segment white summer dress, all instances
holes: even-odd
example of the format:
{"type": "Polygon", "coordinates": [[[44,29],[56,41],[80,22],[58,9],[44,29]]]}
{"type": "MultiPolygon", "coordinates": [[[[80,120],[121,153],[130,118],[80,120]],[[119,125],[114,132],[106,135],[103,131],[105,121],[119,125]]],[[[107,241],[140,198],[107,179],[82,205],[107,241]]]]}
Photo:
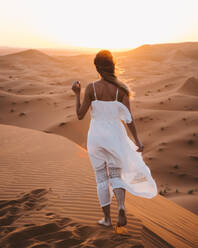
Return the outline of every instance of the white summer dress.
{"type": "Polygon", "coordinates": [[[127,107],[122,103],[117,100],[118,88],[116,94],[116,100],[110,101],[97,100],[94,84],[93,83],[95,98],[91,103],[91,117],[87,140],[87,149],[90,160],[95,171],[100,168],[102,164],[106,163],[110,167],[121,168],[121,180],[117,179],[117,187],[124,188],[133,195],[148,198],[152,198],[157,195],[157,187],[155,181],[152,177],[150,170],[143,160],[142,152],[137,152],[138,147],[128,136],[125,128],[122,122],[129,123],[133,121],[130,113],[127,107]]]}

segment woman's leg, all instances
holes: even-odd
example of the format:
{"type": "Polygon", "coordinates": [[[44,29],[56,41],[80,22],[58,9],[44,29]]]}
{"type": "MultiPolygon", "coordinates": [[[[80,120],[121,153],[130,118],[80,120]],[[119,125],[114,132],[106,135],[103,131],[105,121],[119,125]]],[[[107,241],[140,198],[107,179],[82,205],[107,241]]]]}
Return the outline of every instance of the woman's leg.
{"type": "Polygon", "coordinates": [[[114,188],[113,191],[116,197],[118,205],[118,209],[123,209],[126,207],[124,206],[125,200],[125,189],[121,188],[114,188]]]}
{"type": "Polygon", "coordinates": [[[102,225],[108,226],[112,225],[111,221],[110,212],[110,207],[111,199],[109,179],[107,168],[105,163],[103,166],[96,170],[95,171],[97,186],[97,190],[98,198],[104,214],[104,219],[103,219],[99,221],[99,224],[104,224],[102,225]]]}
{"type": "Polygon", "coordinates": [[[123,226],[127,224],[127,220],[126,216],[124,203],[125,201],[125,189],[121,188],[117,188],[113,189],[113,191],[116,197],[118,204],[118,226],[123,226]]]}
{"type": "Polygon", "coordinates": [[[110,204],[103,207],[102,208],[104,214],[104,218],[105,222],[111,223],[110,209],[110,205],[110,204]]]}
{"type": "Polygon", "coordinates": [[[125,189],[120,187],[118,189],[119,182],[121,179],[121,168],[109,167],[109,175],[111,186],[112,184],[113,191],[117,200],[118,206],[118,226],[123,226],[127,224],[127,220],[125,210],[125,204],[124,206],[125,200],[125,189]]]}

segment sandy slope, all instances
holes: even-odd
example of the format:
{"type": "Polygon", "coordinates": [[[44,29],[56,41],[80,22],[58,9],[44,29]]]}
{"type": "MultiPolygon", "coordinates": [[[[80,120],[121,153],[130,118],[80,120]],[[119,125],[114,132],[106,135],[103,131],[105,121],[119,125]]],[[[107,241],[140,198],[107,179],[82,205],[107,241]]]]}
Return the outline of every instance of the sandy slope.
{"type": "MultiPolygon", "coordinates": [[[[129,236],[121,237],[115,235],[113,229],[103,228],[96,224],[97,220],[103,216],[97,199],[95,180],[92,168],[86,151],[79,146],[65,138],[59,136],[22,128],[0,125],[1,160],[0,179],[1,184],[0,191],[1,198],[0,205],[0,222],[1,226],[0,233],[0,247],[33,247],[37,245],[42,245],[46,247],[75,247],[132,247],[136,244],[141,244],[141,235],[142,223],[129,212],[129,236]]],[[[113,222],[116,223],[116,205],[114,200],[112,210],[113,222]]]]}
{"type": "MultiPolygon", "coordinates": [[[[5,125],[0,125],[0,142],[1,148],[0,155],[1,157],[0,178],[1,185],[0,190],[1,199],[0,204],[0,247],[114,247],[182,247],[186,248],[191,247],[195,248],[198,243],[197,234],[198,217],[189,211],[182,208],[160,196],[150,200],[138,197],[133,197],[128,194],[126,202],[128,221],[128,228],[129,234],[126,236],[115,235],[113,229],[101,227],[96,224],[97,220],[103,216],[97,199],[94,174],[86,150],[65,138],[55,135],[27,129],[5,125]],[[166,208],[166,212],[161,210],[166,208]]],[[[112,217],[114,226],[116,222],[116,204],[114,199],[112,206],[112,217]]]]}

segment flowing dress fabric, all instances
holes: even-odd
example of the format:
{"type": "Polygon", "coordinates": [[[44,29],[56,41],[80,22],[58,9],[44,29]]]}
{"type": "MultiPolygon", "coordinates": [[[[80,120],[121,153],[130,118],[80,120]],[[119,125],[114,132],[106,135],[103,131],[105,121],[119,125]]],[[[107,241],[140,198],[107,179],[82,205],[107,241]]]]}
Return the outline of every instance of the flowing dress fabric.
{"type": "MultiPolygon", "coordinates": [[[[105,163],[108,167],[121,168],[121,178],[114,178],[114,186],[116,183],[116,188],[124,188],[133,195],[148,198],[152,198],[157,195],[157,187],[155,181],[152,177],[150,170],[143,160],[142,153],[136,151],[138,148],[132,140],[128,136],[125,128],[122,122],[129,123],[133,121],[130,113],[127,107],[122,103],[116,100],[114,101],[103,101],[97,99],[91,102],[91,119],[87,139],[87,149],[90,160],[95,172],[105,163]]],[[[112,188],[111,190],[111,196],[113,195],[112,188]]]]}

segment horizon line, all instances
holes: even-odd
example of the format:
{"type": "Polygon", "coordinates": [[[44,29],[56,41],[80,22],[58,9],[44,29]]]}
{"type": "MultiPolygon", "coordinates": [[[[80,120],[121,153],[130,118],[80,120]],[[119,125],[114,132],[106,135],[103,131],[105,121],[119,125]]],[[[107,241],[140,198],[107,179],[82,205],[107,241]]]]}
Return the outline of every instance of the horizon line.
{"type": "Polygon", "coordinates": [[[63,47],[41,47],[23,46],[14,46],[0,45],[0,49],[4,48],[11,49],[31,49],[38,50],[42,49],[43,50],[47,49],[52,50],[73,50],[71,51],[78,50],[90,50],[88,51],[100,50],[104,49],[105,50],[110,50],[114,52],[123,51],[127,51],[135,49],[142,46],[150,45],[152,46],[157,45],[174,44],[194,43],[198,43],[198,41],[185,41],[183,42],[172,42],[164,43],[166,42],[158,43],[147,43],[138,45],[138,46],[126,48],[108,48],[90,47],[73,46],[63,47]]]}

